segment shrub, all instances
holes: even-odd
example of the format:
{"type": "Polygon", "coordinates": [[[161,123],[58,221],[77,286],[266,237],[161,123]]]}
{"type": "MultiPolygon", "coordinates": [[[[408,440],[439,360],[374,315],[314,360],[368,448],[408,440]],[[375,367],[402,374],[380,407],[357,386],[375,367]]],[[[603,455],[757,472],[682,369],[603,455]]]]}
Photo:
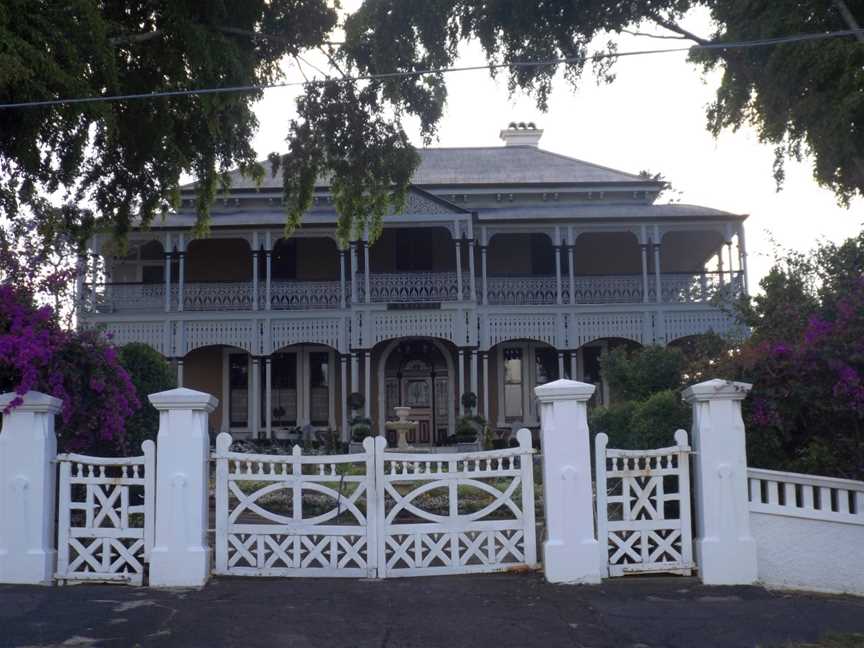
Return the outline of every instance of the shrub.
{"type": "Polygon", "coordinates": [[[456,438],[458,442],[467,443],[475,442],[478,438],[485,439],[485,432],[487,424],[485,418],[479,415],[473,414],[471,415],[465,415],[459,418],[456,427],[456,438]]]}
{"type": "Polygon", "coordinates": [[[662,390],[641,401],[626,401],[595,409],[591,415],[591,431],[607,433],[610,447],[632,449],[649,449],[674,445],[673,433],[678,429],[689,429],[691,421],[690,408],[682,402],[679,393],[673,390],[662,390]]]}
{"type": "Polygon", "coordinates": [[[370,418],[362,416],[355,416],[350,419],[349,424],[351,432],[351,439],[356,442],[362,442],[366,437],[373,436],[372,427],[373,423],[370,418]]]}
{"type": "Polygon", "coordinates": [[[679,388],[682,380],[682,373],[686,364],[686,358],[680,350],[672,347],[649,346],[629,352],[626,347],[618,347],[602,355],[600,361],[602,374],[609,385],[613,398],[624,400],[643,400],[660,391],[679,388]]]}
{"type": "Polygon", "coordinates": [[[126,421],[126,442],[131,451],[137,449],[144,440],[155,439],[158,431],[159,416],[157,410],[148,404],[147,396],[176,387],[176,376],[170,365],[161,354],[145,344],[133,343],[121,347],[118,354],[120,363],[129,375],[138,397],[143,406],[126,421]]]}
{"type": "MultiPolygon", "coordinates": [[[[57,428],[59,444],[64,451],[103,453],[123,452],[125,448],[125,423],[140,406],[131,378],[119,363],[116,351],[98,331],[65,331],[60,327],[55,313],[48,307],[36,308],[29,293],[6,284],[0,284],[0,392],[13,391],[21,396],[30,390],[38,390],[61,399],[63,403],[60,422],[57,428]]],[[[19,397],[9,405],[10,411],[22,403],[19,397]]]]}

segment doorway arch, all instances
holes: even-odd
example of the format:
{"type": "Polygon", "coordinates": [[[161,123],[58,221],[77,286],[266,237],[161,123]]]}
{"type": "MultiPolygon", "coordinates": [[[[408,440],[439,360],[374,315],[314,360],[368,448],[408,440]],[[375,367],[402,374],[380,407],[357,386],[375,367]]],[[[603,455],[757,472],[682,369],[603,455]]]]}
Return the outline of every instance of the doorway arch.
{"type": "MultiPolygon", "coordinates": [[[[431,435],[429,441],[432,445],[446,437],[455,433],[455,403],[456,375],[452,353],[446,344],[436,338],[422,337],[411,337],[391,340],[385,346],[379,358],[377,372],[378,402],[378,429],[385,434],[385,425],[389,411],[388,404],[388,378],[391,378],[389,386],[393,394],[392,375],[388,376],[388,363],[397,349],[418,345],[415,349],[403,354],[404,364],[408,365],[405,373],[397,384],[399,405],[410,387],[407,381],[411,379],[419,380],[424,378],[424,368],[421,363],[426,362],[428,376],[431,381],[430,403],[432,412],[430,417],[431,435]],[[437,354],[443,361],[447,376],[437,375],[436,368],[442,365],[429,357],[437,354]],[[447,404],[445,417],[443,410],[437,411],[441,403],[442,391],[447,404]],[[424,352],[421,345],[429,345],[430,349],[424,352]],[[446,430],[444,434],[439,433],[446,425],[446,430]]],[[[415,390],[422,391],[423,386],[414,386],[415,390]]]]}

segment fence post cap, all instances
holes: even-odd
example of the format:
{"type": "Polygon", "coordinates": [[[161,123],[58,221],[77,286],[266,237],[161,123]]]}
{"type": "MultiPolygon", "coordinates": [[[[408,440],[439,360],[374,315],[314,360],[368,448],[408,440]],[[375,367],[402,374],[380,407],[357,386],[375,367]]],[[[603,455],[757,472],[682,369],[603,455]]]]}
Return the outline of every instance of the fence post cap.
{"type": "Polygon", "coordinates": [[[173,409],[180,410],[203,410],[209,413],[213,412],[217,406],[219,402],[217,398],[207,393],[185,388],[178,388],[149,395],[148,399],[155,408],[160,411],[173,409]]]}
{"type": "Polygon", "coordinates": [[[38,391],[29,391],[22,395],[12,392],[0,394],[0,413],[2,413],[11,403],[17,399],[22,400],[21,404],[14,406],[13,411],[23,411],[56,414],[62,410],[63,400],[38,391]]]}
{"type": "Polygon", "coordinates": [[[712,400],[744,400],[752,388],[752,384],[720,379],[712,379],[707,381],[693,385],[685,389],[682,394],[683,400],[688,403],[700,402],[712,400]]]}
{"type": "Polygon", "coordinates": [[[535,388],[535,394],[541,403],[545,403],[566,400],[573,400],[585,402],[590,399],[596,389],[595,385],[566,379],[561,379],[541,385],[535,388]]]}

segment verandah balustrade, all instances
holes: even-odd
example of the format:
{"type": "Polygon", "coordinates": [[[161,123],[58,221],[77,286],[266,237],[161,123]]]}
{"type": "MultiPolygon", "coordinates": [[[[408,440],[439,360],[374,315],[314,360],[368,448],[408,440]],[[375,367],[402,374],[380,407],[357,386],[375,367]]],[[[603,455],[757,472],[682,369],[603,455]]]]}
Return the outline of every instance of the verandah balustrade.
{"type": "MultiPolygon", "coordinates": [[[[642,275],[583,275],[574,277],[572,289],[568,277],[561,277],[559,298],[559,282],[555,276],[523,276],[489,277],[486,283],[487,304],[493,305],[612,304],[657,303],[655,277],[649,278],[646,298],[642,275]]],[[[404,272],[400,273],[372,273],[369,278],[369,303],[431,303],[460,301],[456,272],[404,272]]],[[[744,291],[741,272],[729,273],[706,272],[702,273],[666,273],[660,275],[661,304],[704,304],[719,296],[735,298],[744,291]]],[[[164,283],[108,283],[104,284],[85,284],[82,297],[85,311],[104,313],[159,311],[166,303],[164,283]]],[[[251,310],[256,294],[251,281],[187,282],[182,287],[183,312],[251,310]]],[[[342,304],[342,284],[338,281],[309,281],[281,280],[271,282],[269,293],[270,310],[302,310],[339,309],[342,304]]],[[[179,311],[180,288],[172,283],[170,290],[170,310],[179,311]]],[[[357,303],[367,302],[364,276],[357,273],[357,303]]],[[[267,310],[267,290],[259,281],[257,296],[259,310],[267,310]]],[[[464,281],[461,301],[472,301],[470,282],[464,281]]],[[[483,302],[483,287],[477,282],[477,303],[483,302]]],[[[345,304],[350,303],[350,282],[345,283],[345,304]]]]}

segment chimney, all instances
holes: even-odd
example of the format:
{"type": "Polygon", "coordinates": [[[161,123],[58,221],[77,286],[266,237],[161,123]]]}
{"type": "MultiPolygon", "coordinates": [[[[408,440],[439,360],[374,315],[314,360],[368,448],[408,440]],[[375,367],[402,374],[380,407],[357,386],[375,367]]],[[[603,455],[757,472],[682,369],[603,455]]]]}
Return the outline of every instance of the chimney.
{"type": "Polygon", "coordinates": [[[525,146],[538,147],[538,145],[543,133],[543,129],[538,129],[534,122],[511,122],[506,129],[500,131],[500,137],[504,142],[506,146],[525,146]]]}

